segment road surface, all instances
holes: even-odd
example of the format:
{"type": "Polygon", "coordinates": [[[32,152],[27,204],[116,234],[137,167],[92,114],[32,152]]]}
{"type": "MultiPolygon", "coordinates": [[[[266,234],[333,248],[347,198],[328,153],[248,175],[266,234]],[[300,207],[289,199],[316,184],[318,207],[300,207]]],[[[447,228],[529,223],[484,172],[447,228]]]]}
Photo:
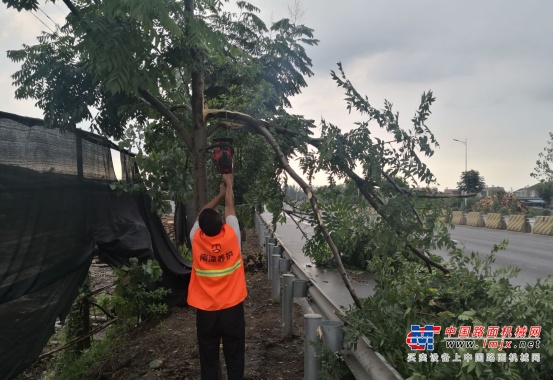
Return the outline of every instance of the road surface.
{"type": "MultiPolygon", "coordinates": [[[[458,242],[458,246],[464,249],[465,253],[470,255],[471,252],[478,252],[483,255],[487,255],[491,252],[493,245],[498,243],[505,239],[509,242],[507,249],[496,254],[496,260],[493,267],[497,268],[511,265],[520,268],[521,270],[517,278],[511,280],[511,283],[517,285],[534,284],[538,278],[545,278],[553,274],[553,236],[537,235],[526,233],[512,232],[504,230],[496,230],[479,227],[457,226],[449,232],[452,239],[458,242]]],[[[445,257],[445,252],[435,252],[445,257]]]]}

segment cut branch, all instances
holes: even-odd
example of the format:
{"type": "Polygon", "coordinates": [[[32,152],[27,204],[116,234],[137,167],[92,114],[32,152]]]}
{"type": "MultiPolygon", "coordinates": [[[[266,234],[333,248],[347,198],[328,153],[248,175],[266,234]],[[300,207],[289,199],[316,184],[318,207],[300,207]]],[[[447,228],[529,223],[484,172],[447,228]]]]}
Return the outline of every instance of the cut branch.
{"type": "Polygon", "coordinates": [[[305,232],[301,227],[298,222],[297,222],[293,216],[294,216],[294,214],[288,210],[282,210],[286,213],[290,215],[290,219],[295,223],[298,229],[302,234],[305,239],[308,240],[309,238],[305,232]]]}
{"type": "MultiPolygon", "coordinates": [[[[352,179],[365,198],[369,203],[382,218],[385,221],[392,224],[388,216],[381,211],[381,206],[376,201],[375,196],[368,190],[364,180],[360,177],[347,165],[342,162],[342,160],[338,159],[338,165],[340,169],[352,179]]],[[[440,264],[431,259],[417,248],[408,243],[407,247],[411,250],[411,252],[424,261],[427,265],[435,267],[445,273],[449,273],[449,270],[440,264]]],[[[404,236],[403,232],[396,229],[395,232],[398,236],[404,236]]]]}
{"type": "MultiPolygon", "coordinates": [[[[404,190],[400,188],[397,184],[387,173],[383,171],[383,174],[386,179],[399,193],[404,195],[406,194],[404,190]]],[[[419,214],[413,205],[411,203],[411,209],[416,217],[418,222],[421,226],[425,225],[419,214]]]]}
{"type": "Polygon", "coordinates": [[[106,328],[115,322],[116,322],[117,318],[114,318],[93,330],[64,344],[50,351],[40,355],[37,359],[38,360],[51,356],[53,354],[81,341],[93,335],[106,328]]]}
{"type": "MultiPolygon", "coordinates": [[[[256,128],[260,125],[267,129],[271,129],[278,133],[293,136],[300,136],[299,132],[265,121],[257,119],[247,114],[239,112],[217,109],[204,109],[203,113],[204,119],[206,122],[210,119],[217,118],[231,120],[240,124],[233,124],[237,127],[240,126],[253,128],[256,133],[262,133],[256,128]]],[[[308,142],[311,144],[317,144],[320,139],[308,137],[308,142]]]]}
{"type": "Polygon", "coordinates": [[[265,128],[270,128],[280,133],[284,133],[296,136],[300,134],[297,132],[271,123],[256,119],[249,115],[244,113],[233,111],[224,110],[216,109],[203,109],[203,116],[206,122],[210,119],[215,118],[228,119],[241,122],[247,125],[254,126],[261,125],[265,128]]]}
{"type": "Polygon", "coordinates": [[[284,169],[298,184],[306,194],[310,202],[317,223],[321,231],[326,242],[331,250],[341,276],[344,283],[356,305],[359,309],[363,309],[361,302],[352,286],[344,267],[339,253],[322,219],[322,217],[318,207],[317,201],[312,189],[291,167],[285,155],[282,151],[279,144],[266,128],[263,122],[258,122],[253,125],[265,138],[273,148],[276,153],[278,158],[284,169]]]}
{"type": "MultiPolygon", "coordinates": [[[[343,267],[340,256],[323,222],[318,209],[317,203],[311,188],[290,166],[278,143],[267,129],[272,128],[275,132],[294,136],[298,136],[299,133],[276,125],[271,123],[256,119],[246,114],[238,112],[224,110],[204,109],[203,114],[205,120],[212,118],[225,118],[236,122],[243,123],[244,127],[251,127],[258,133],[264,136],[271,145],[277,154],[277,156],[284,168],[290,175],[300,186],[307,195],[315,215],[315,218],[330,248],[339,267],[340,273],[357,306],[361,309],[361,305],[343,267]]],[[[372,194],[365,188],[365,184],[370,184],[358,176],[339,160],[341,169],[352,178],[363,195],[375,210],[388,222],[387,217],[379,211],[383,202],[376,194],[372,194]]],[[[415,247],[408,245],[408,247],[416,256],[420,258],[429,266],[435,267],[446,273],[450,271],[438,263],[436,263],[415,247]]],[[[315,147],[319,147],[320,139],[308,138],[308,142],[315,147]]],[[[396,230],[396,234],[400,236],[404,234],[400,231],[396,230]]],[[[419,196],[422,197],[431,197],[429,196],[419,196]]],[[[419,222],[422,222],[419,217],[419,222]]]]}
{"type": "Polygon", "coordinates": [[[179,109],[184,109],[190,112],[192,112],[191,106],[187,104],[179,104],[181,105],[177,105],[170,107],[170,110],[171,112],[179,109]]]}
{"type": "Polygon", "coordinates": [[[244,129],[244,128],[248,130],[249,132],[258,133],[255,129],[249,126],[242,123],[223,121],[221,121],[216,124],[210,125],[207,128],[207,135],[209,136],[215,132],[218,128],[229,128],[236,129],[234,128],[244,129]]]}

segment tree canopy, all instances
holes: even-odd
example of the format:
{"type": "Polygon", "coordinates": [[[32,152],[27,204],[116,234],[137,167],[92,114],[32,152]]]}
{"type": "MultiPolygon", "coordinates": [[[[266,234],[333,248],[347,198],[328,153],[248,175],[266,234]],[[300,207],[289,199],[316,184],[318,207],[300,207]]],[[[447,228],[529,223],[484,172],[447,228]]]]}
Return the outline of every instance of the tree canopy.
{"type": "MultiPolygon", "coordinates": [[[[247,2],[237,1],[237,12],[227,12],[224,2],[215,0],[179,1],[144,0],[129,2],[110,0],[65,0],[72,10],[65,25],[54,33],[43,33],[37,45],[8,52],[9,58],[23,65],[13,76],[17,98],[33,98],[43,110],[46,126],[72,128],[81,121],[89,121],[93,129],[138,151],[137,158],[147,189],[186,201],[193,193],[197,209],[207,203],[209,176],[212,184],[219,179],[208,168],[209,138],[225,134],[236,138],[239,195],[247,204],[268,205],[277,217],[281,211],[285,183],[291,177],[306,194],[317,234],[315,238],[326,244],[324,248],[315,241],[307,250],[326,250],[337,264],[348,287],[353,293],[341,264],[340,249],[334,242],[338,226],[348,226],[347,218],[359,210],[330,202],[320,206],[311,184],[314,173],[325,171],[331,185],[346,178],[356,188],[365,212],[374,216],[370,248],[379,254],[420,258],[428,266],[448,272],[429,252],[437,246],[454,246],[448,238],[441,209],[430,206],[430,199],[437,197],[431,190],[417,191],[411,189],[434,185],[436,180],[422,158],[432,156],[438,144],[426,123],[435,99],[431,91],[424,92],[409,128],[401,128],[398,114],[387,99],[381,109],[375,107],[349,81],[341,64],[330,76],[344,92],[348,110],[360,118],[349,132],[323,119],[320,139],[312,137],[313,122],[287,112],[290,97],[299,93],[306,84],[305,77],[313,75],[305,46],[318,44],[311,29],[285,18],[267,27],[257,15],[259,10],[247,2]],[[288,159],[298,155],[307,181],[292,169],[288,159]]],[[[32,2],[4,0],[9,5],[32,6],[32,2]]]]}
{"type": "Polygon", "coordinates": [[[482,191],[485,187],[485,181],[484,177],[480,176],[480,172],[473,170],[466,171],[461,174],[460,180],[457,184],[459,190],[464,192],[471,193],[478,193],[482,191]]]}
{"type": "Polygon", "coordinates": [[[538,188],[538,194],[549,206],[553,198],[553,132],[549,132],[549,139],[547,142],[547,146],[539,153],[534,170],[530,175],[532,177],[540,181],[538,188]]]}
{"type": "Polygon", "coordinates": [[[549,132],[549,141],[547,141],[547,146],[539,153],[534,170],[530,175],[532,177],[537,179],[541,182],[553,182],[553,132],[549,132]]]}
{"type": "MultiPolygon", "coordinates": [[[[45,125],[69,129],[86,120],[93,129],[110,138],[121,141],[125,148],[138,150],[139,160],[150,189],[169,191],[171,196],[183,200],[195,193],[198,207],[207,200],[207,142],[221,124],[222,113],[210,123],[204,107],[242,112],[260,119],[277,119],[289,129],[307,132],[308,122],[288,114],[284,108],[290,106],[289,97],[298,94],[306,85],[305,76],[312,76],[311,59],[306,55],[305,46],[318,44],[311,29],[284,19],[274,22],[269,28],[257,15],[259,10],[248,2],[238,1],[235,13],[224,9],[224,1],[205,0],[177,1],[146,0],[133,2],[76,0],[66,2],[72,11],[63,27],[54,33],[44,32],[39,38],[39,44],[8,52],[8,57],[22,64],[21,69],[13,75],[17,99],[33,98],[44,112],[45,125]]],[[[274,165],[259,165],[258,170],[247,173],[250,179],[270,181],[276,170],[274,165]]],[[[21,9],[34,9],[36,1],[2,0],[8,5],[21,9]]],[[[262,157],[265,150],[260,147],[259,139],[236,143],[256,147],[262,157]]],[[[242,159],[243,169],[247,169],[247,163],[242,159]]],[[[227,125],[228,129],[239,126],[227,125]]]]}

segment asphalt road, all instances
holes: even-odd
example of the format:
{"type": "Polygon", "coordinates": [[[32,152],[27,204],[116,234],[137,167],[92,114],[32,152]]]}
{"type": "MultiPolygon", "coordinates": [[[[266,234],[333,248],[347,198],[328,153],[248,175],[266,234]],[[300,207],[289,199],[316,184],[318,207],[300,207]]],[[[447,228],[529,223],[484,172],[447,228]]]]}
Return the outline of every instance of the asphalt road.
{"type": "MultiPolygon", "coordinates": [[[[482,255],[488,255],[491,251],[494,245],[505,239],[508,240],[508,246],[506,250],[498,252],[493,267],[496,268],[507,266],[515,266],[522,269],[517,277],[510,281],[516,285],[534,284],[538,278],[545,278],[553,274],[553,236],[537,235],[529,233],[521,233],[502,230],[496,230],[478,227],[457,226],[450,231],[451,238],[458,242],[458,246],[464,250],[465,254],[470,255],[471,252],[478,252],[482,255]]],[[[445,257],[446,253],[442,251],[437,253],[445,257]]]]}
{"type": "MultiPolygon", "coordinates": [[[[507,249],[496,254],[496,260],[492,267],[497,268],[511,265],[521,269],[519,275],[510,282],[516,285],[534,284],[538,278],[545,278],[553,274],[553,236],[545,236],[474,227],[458,226],[450,231],[452,237],[468,256],[473,251],[487,256],[495,245],[505,239],[509,242],[507,249]]],[[[323,293],[338,307],[347,307],[353,303],[352,299],[344,285],[340,276],[336,271],[316,268],[309,258],[303,256],[302,249],[306,240],[293,221],[288,220],[286,224],[277,225],[276,235],[293,257],[296,264],[302,268],[323,293]]],[[[365,272],[351,273],[352,284],[358,296],[362,298],[369,296],[373,293],[375,282],[371,274],[365,272]]],[[[309,225],[301,224],[302,228],[307,235],[311,235],[313,231],[309,225]]],[[[434,252],[447,258],[447,253],[443,251],[434,252]]],[[[263,216],[265,220],[269,221],[270,215],[266,212],[263,216]]]]}

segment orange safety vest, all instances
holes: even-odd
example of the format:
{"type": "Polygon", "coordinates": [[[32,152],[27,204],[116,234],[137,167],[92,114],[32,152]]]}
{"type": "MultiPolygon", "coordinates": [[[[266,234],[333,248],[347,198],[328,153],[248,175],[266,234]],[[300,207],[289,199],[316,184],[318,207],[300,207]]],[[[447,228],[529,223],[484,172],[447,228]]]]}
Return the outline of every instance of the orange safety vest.
{"type": "Polygon", "coordinates": [[[211,311],[225,309],[237,305],[245,299],[247,294],[244,266],[237,236],[232,227],[225,224],[219,234],[211,237],[206,235],[198,228],[193,237],[192,243],[193,265],[188,291],[187,301],[189,305],[202,310],[211,311]]]}

